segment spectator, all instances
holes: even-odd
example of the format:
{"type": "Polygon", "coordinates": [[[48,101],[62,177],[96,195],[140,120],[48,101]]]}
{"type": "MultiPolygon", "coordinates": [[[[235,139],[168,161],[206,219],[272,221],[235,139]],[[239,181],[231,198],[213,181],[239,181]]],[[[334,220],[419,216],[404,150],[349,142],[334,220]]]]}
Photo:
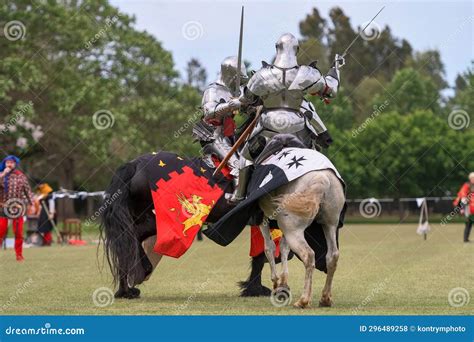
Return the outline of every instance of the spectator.
{"type": "Polygon", "coordinates": [[[43,234],[43,246],[50,246],[52,242],[52,233],[51,233],[54,228],[55,221],[55,203],[52,195],[53,189],[47,183],[43,183],[38,186],[38,188],[40,195],[38,198],[40,206],[40,212],[38,222],[38,231],[43,234]]]}
{"type": "Polygon", "coordinates": [[[463,184],[461,188],[458,193],[458,195],[453,204],[461,209],[461,214],[464,214],[466,218],[466,224],[464,232],[464,242],[470,242],[469,237],[474,219],[474,172],[469,173],[469,181],[463,184]]]}
{"type": "Polygon", "coordinates": [[[18,168],[20,161],[18,157],[9,154],[0,164],[0,245],[2,245],[8,230],[8,221],[12,218],[13,226],[13,230],[15,237],[15,249],[17,262],[25,260],[22,253],[23,243],[23,226],[27,203],[33,204],[33,194],[29,185],[27,177],[18,168]]]}

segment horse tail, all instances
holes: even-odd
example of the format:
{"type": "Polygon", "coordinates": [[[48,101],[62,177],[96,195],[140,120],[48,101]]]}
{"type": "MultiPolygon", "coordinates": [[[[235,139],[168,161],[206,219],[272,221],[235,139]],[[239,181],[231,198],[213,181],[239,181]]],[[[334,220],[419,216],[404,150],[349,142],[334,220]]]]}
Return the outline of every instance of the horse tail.
{"type": "Polygon", "coordinates": [[[275,198],[278,207],[288,212],[307,219],[314,219],[318,212],[321,203],[325,194],[329,188],[331,183],[329,177],[323,172],[318,171],[314,172],[311,172],[299,178],[304,182],[304,190],[295,192],[290,194],[286,194],[275,198]]]}
{"type": "Polygon", "coordinates": [[[134,220],[130,208],[130,186],[131,180],[136,171],[136,164],[132,162],[128,162],[117,169],[106,191],[106,198],[104,202],[100,228],[100,240],[104,243],[104,247],[106,258],[112,273],[114,285],[118,285],[120,281],[127,280],[127,276],[132,279],[135,278],[133,273],[139,262],[139,243],[136,234],[134,220]]]}

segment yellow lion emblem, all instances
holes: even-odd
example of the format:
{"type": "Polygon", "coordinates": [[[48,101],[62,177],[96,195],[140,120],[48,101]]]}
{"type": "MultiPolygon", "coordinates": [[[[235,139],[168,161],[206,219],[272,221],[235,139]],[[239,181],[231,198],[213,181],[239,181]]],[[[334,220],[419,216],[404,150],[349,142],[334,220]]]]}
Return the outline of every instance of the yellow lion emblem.
{"type": "Polygon", "coordinates": [[[203,218],[209,215],[211,209],[213,205],[207,205],[201,202],[202,197],[196,195],[192,195],[190,200],[181,194],[182,195],[177,195],[179,203],[181,204],[183,211],[186,215],[191,215],[183,222],[182,222],[184,226],[183,233],[186,237],[186,231],[196,225],[202,225],[203,221],[203,218]]]}

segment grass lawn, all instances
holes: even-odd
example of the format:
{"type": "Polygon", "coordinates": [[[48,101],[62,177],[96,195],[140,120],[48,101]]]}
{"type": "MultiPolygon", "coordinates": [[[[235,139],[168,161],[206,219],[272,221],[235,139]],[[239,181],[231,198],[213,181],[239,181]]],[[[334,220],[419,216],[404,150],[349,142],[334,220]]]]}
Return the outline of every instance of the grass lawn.
{"type": "MultiPolygon", "coordinates": [[[[333,288],[334,308],[317,308],[325,275],[319,271],[315,272],[313,306],[305,311],[290,307],[274,307],[268,298],[239,298],[236,282],[248,277],[249,259],[249,233],[245,232],[230,246],[223,248],[207,240],[195,243],[181,259],[164,258],[150,280],[140,287],[142,294],[139,300],[117,300],[104,307],[95,306],[92,296],[95,290],[102,287],[111,287],[111,280],[107,266],[100,272],[98,264],[103,264],[102,253],[97,259],[97,246],[91,242],[96,238],[92,233],[86,236],[90,243],[84,247],[58,246],[26,249],[24,253],[26,259],[24,263],[16,262],[13,250],[0,250],[0,314],[51,314],[152,315],[156,314],[211,315],[247,314],[266,315],[288,314],[292,315],[411,314],[474,314],[474,244],[462,244],[463,225],[459,224],[445,226],[433,225],[427,241],[415,234],[416,224],[349,224],[342,229],[340,237],[341,254],[333,288]],[[464,288],[464,295],[470,295],[470,300],[457,308],[449,304],[448,295],[453,288],[464,288]]],[[[290,262],[290,273],[289,284],[292,290],[294,303],[301,293],[304,273],[302,263],[296,258],[290,262]]],[[[270,286],[268,265],[263,274],[264,284],[270,286]]]]}

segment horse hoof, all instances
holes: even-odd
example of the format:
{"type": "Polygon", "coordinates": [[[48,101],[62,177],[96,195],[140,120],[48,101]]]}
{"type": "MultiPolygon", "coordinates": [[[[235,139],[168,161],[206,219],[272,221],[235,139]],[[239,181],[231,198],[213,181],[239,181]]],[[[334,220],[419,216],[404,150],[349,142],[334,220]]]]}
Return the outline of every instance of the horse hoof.
{"type": "Polygon", "coordinates": [[[263,296],[268,297],[270,296],[272,291],[268,288],[262,285],[258,286],[251,286],[243,288],[242,289],[240,296],[243,297],[254,297],[263,296]]]}
{"type": "Polygon", "coordinates": [[[125,291],[122,289],[118,289],[114,295],[114,298],[123,298],[125,294],[125,291]]]}
{"type": "Polygon", "coordinates": [[[140,290],[136,288],[130,288],[126,290],[120,289],[115,293],[114,297],[116,298],[135,299],[140,297],[140,290]]]}
{"type": "Polygon", "coordinates": [[[130,288],[129,291],[129,295],[128,299],[132,299],[139,298],[140,296],[141,291],[137,288],[130,288]]]}
{"type": "Polygon", "coordinates": [[[294,306],[294,307],[302,309],[308,308],[310,305],[310,303],[306,301],[300,299],[292,305],[294,306]]]}
{"type": "Polygon", "coordinates": [[[331,307],[333,303],[331,299],[332,298],[322,298],[319,302],[319,307],[331,307]]]}

